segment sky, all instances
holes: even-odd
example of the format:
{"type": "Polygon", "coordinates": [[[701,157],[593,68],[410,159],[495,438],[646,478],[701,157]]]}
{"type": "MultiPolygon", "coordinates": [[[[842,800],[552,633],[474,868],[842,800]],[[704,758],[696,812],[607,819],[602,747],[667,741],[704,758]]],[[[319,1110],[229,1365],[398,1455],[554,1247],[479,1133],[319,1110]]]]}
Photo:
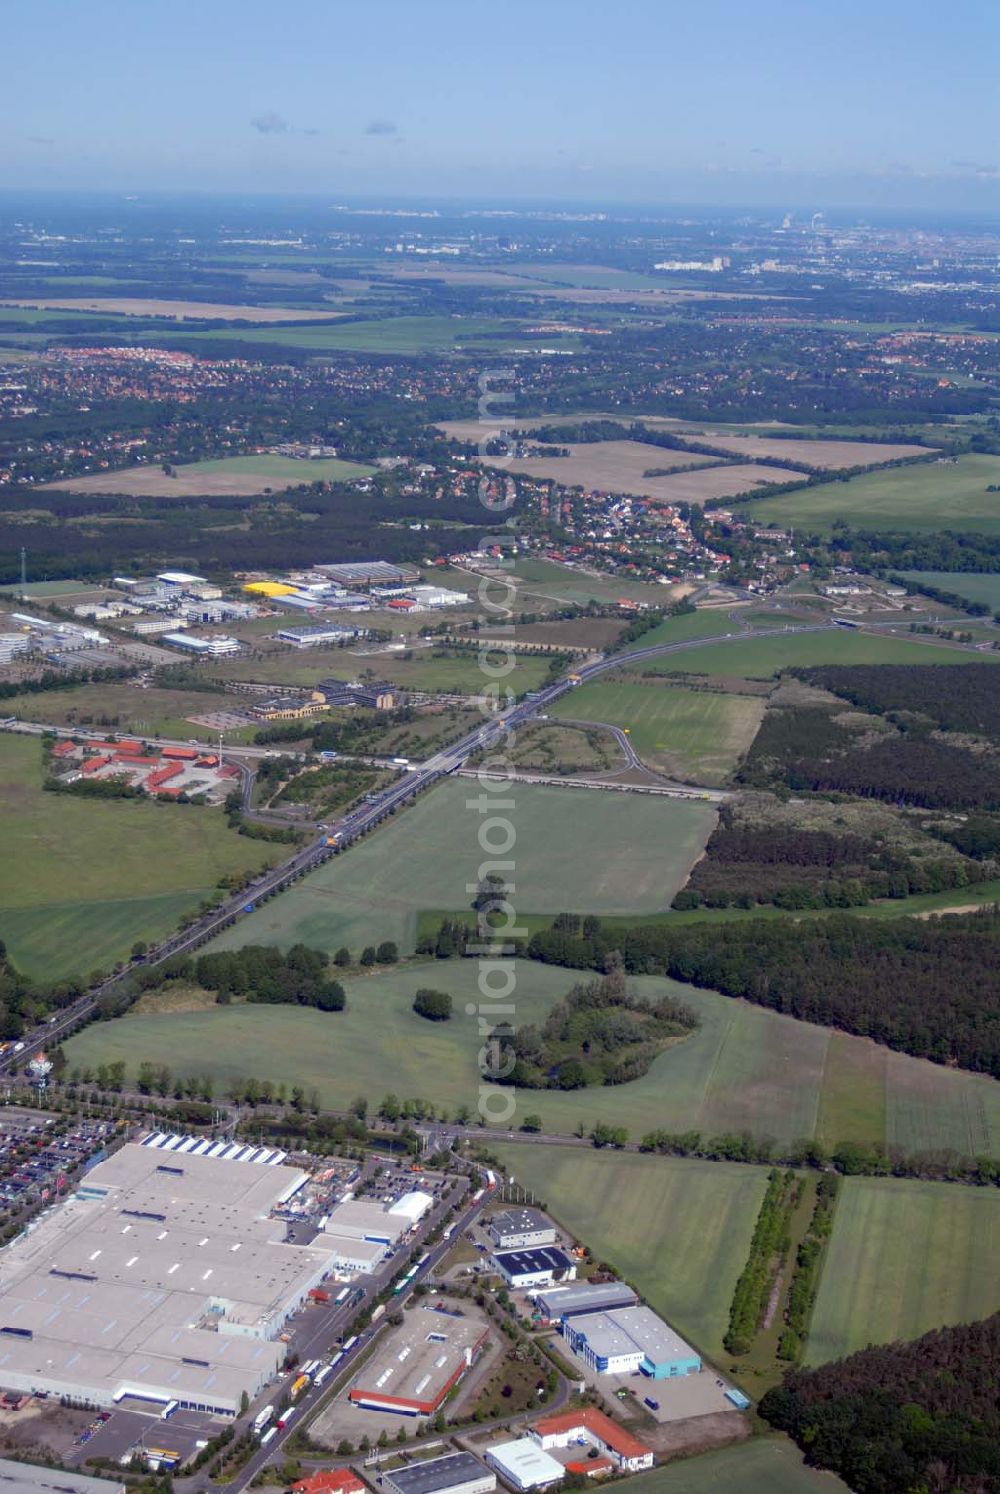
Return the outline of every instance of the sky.
{"type": "Polygon", "coordinates": [[[783,0],[365,0],[15,0],[3,12],[3,83],[0,92],[0,189],[318,193],[385,200],[408,197],[664,204],[899,207],[1000,212],[1000,93],[994,80],[1000,48],[1000,5],[991,0],[783,0]]]}

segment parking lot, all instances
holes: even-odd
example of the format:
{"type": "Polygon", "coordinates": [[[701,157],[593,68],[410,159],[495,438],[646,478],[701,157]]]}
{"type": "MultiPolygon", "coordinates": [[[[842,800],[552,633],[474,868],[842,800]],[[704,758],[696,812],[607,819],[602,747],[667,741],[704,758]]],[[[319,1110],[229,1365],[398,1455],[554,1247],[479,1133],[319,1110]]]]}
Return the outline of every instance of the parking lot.
{"type": "Polygon", "coordinates": [[[86,1122],[63,1134],[53,1134],[56,1124],[52,1116],[36,1112],[5,1110],[0,1115],[0,1206],[17,1210],[26,1203],[58,1196],[67,1185],[67,1177],[100,1147],[110,1129],[106,1122],[86,1122]]]}
{"type": "Polygon", "coordinates": [[[608,1411],[627,1416],[640,1411],[659,1424],[735,1410],[725,1396],[728,1385],[710,1365],[699,1373],[655,1380],[637,1370],[628,1374],[598,1374],[571,1348],[569,1342],[560,1335],[553,1335],[552,1344],[561,1357],[578,1371],[579,1378],[598,1393],[608,1411]]]}

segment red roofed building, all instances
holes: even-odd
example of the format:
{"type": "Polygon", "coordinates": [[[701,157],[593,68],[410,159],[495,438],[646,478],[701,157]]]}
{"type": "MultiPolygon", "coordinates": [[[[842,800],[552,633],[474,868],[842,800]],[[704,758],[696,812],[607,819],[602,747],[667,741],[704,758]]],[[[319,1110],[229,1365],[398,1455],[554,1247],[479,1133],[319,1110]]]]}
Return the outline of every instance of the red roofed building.
{"type": "Polygon", "coordinates": [[[81,773],[86,774],[92,774],[113,761],[112,757],[108,755],[101,755],[85,759],[81,765],[81,773]]]}
{"type": "Polygon", "coordinates": [[[544,1418],[529,1429],[529,1435],[545,1450],[552,1448],[564,1448],[583,1438],[611,1460],[618,1469],[636,1471],[653,1467],[655,1459],[653,1451],[601,1411],[589,1407],[544,1418]]]}
{"type": "Polygon", "coordinates": [[[299,1480],[291,1485],[292,1494],[367,1494],[366,1485],[349,1467],[326,1471],[321,1471],[299,1480]]]}
{"type": "Polygon", "coordinates": [[[52,756],[58,758],[63,758],[71,754],[77,750],[75,745],[72,741],[66,740],[55,743],[52,749],[52,756]]]}
{"type": "Polygon", "coordinates": [[[142,757],[146,754],[146,749],[144,743],[137,741],[122,741],[114,745],[114,751],[117,756],[129,758],[142,757]]]}
{"type": "Polygon", "coordinates": [[[171,763],[149,774],[145,781],[145,789],[151,793],[157,792],[165,784],[184,770],[182,764],[171,763]]]}
{"type": "Polygon", "coordinates": [[[166,760],[183,761],[194,761],[200,756],[200,749],[177,746],[163,747],[162,755],[166,760]]]}
{"type": "Polygon", "coordinates": [[[614,1471],[615,1465],[608,1457],[602,1456],[578,1461],[568,1461],[565,1466],[568,1473],[581,1474],[588,1477],[596,1477],[614,1471]]]}

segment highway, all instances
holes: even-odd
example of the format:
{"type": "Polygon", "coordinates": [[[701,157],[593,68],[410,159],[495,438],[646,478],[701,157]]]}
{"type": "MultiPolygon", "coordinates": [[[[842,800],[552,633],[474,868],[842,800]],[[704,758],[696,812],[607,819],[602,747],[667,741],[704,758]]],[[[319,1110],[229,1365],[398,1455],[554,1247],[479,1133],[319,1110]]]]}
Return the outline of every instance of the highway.
{"type": "MultiPolygon", "coordinates": [[[[191,953],[238,920],[252,912],[262,898],[281,891],[332,856],[345,850],[427,789],[464,766],[472,755],[501,744],[505,734],[540,714],[569,691],[621,666],[692,651],[739,636],[731,631],[685,642],[656,644],[602,657],[571,670],[567,675],[524,700],[503,709],[457,741],[401,775],[394,783],[357,807],[275,869],[265,873],[238,894],[149,951],[133,968],[156,965],[173,956],[191,953]]],[[[0,1075],[22,1065],[33,1053],[61,1040],[92,1015],[101,999],[128,978],[128,970],[104,980],[47,1024],[24,1038],[23,1049],[0,1058],[0,1075]]],[[[782,626],[754,633],[754,639],[836,631],[834,623],[782,626]]],[[[18,723],[17,729],[35,732],[52,729],[33,723],[18,723]]],[[[227,757],[244,756],[244,749],[225,752],[227,757]]],[[[507,776],[501,763],[492,772],[507,776]]],[[[488,761],[483,768],[484,779],[490,772],[488,761]]],[[[696,797],[705,797],[704,791],[694,791],[696,797]]]]}
{"type": "MultiPolygon", "coordinates": [[[[377,1323],[369,1325],[358,1337],[347,1358],[338,1365],[336,1374],[320,1388],[310,1385],[295,1402],[296,1415],[291,1424],[258,1450],[227,1487],[235,1494],[246,1488],[261,1469],[278,1458],[283,1443],[299,1429],[306,1417],[331,1391],[371,1342],[386,1326],[385,1314],[377,1323]]],[[[308,1337],[295,1336],[294,1346],[301,1362],[337,1351],[337,1335],[343,1335],[352,1319],[385,1288],[387,1279],[400,1271],[404,1263],[396,1258],[388,1269],[365,1285],[363,1300],[336,1310],[306,1309],[317,1316],[317,1326],[308,1337]]],[[[407,1286],[387,1307],[387,1313],[402,1307],[416,1286],[427,1280],[442,1259],[473,1224],[484,1206],[484,1200],[472,1198],[455,1222],[448,1240],[441,1240],[431,1248],[428,1257],[407,1286]]],[[[421,1237],[430,1231],[450,1205],[440,1202],[426,1222],[421,1237]]],[[[250,1411],[258,1410],[269,1401],[275,1402],[287,1385],[283,1381],[270,1395],[257,1403],[250,1411]]]]}

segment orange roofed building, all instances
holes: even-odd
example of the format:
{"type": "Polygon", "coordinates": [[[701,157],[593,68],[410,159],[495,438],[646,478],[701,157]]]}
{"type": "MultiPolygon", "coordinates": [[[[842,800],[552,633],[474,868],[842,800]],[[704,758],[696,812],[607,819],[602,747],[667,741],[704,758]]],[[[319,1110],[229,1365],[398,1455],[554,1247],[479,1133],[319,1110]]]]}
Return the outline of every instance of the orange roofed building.
{"type": "Polygon", "coordinates": [[[600,1410],[588,1407],[543,1418],[529,1429],[529,1434],[543,1450],[567,1447],[583,1438],[596,1448],[600,1454],[609,1458],[619,1470],[636,1471],[651,1468],[655,1462],[654,1452],[600,1410]]]}
{"type": "Polygon", "coordinates": [[[366,1484],[348,1467],[326,1471],[321,1471],[299,1480],[291,1485],[292,1494],[367,1494],[366,1484]]]}

